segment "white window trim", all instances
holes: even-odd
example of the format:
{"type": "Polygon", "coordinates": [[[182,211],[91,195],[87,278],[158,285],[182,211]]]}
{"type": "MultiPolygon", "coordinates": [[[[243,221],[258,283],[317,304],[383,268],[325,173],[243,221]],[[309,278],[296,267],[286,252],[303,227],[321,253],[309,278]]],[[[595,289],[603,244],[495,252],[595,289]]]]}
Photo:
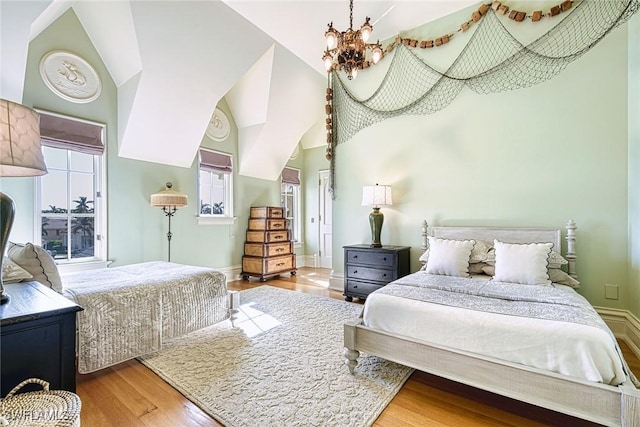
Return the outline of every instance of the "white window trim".
{"type": "MultiPolygon", "coordinates": [[[[99,156],[98,167],[100,168],[99,173],[95,174],[96,188],[101,196],[94,201],[94,207],[99,204],[101,215],[94,216],[94,233],[100,235],[100,240],[96,241],[96,256],[78,259],[64,260],[56,260],[55,262],[58,267],[66,270],[65,266],[70,265],[97,263],[103,262],[110,263],[107,259],[107,225],[108,221],[107,200],[107,181],[106,177],[107,173],[106,166],[107,168],[107,130],[105,124],[68,116],[58,114],[47,111],[35,109],[38,112],[74,120],[102,127],[102,139],[105,143],[104,155],[99,156]]],[[[41,231],[42,219],[41,192],[42,188],[41,181],[41,177],[37,177],[34,181],[34,220],[33,243],[42,246],[42,241],[41,231]]]]}
{"type": "MultiPolygon", "coordinates": [[[[296,229],[300,235],[298,236],[298,240],[294,240],[294,247],[297,248],[301,247],[303,243],[302,238],[302,217],[301,219],[302,211],[302,186],[303,185],[299,184],[294,186],[297,187],[297,202],[295,207],[296,209],[296,213],[294,217],[296,229]]],[[[280,193],[282,198],[282,187],[285,183],[282,182],[282,179],[280,179],[280,193]]],[[[289,168],[291,169],[295,169],[299,171],[299,169],[295,168],[289,168]]]]}
{"type": "MultiPolygon", "coordinates": [[[[236,218],[234,215],[234,181],[233,172],[230,174],[226,174],[229,176],[228,203],[228,214],[214,214],[208,215],[200,213],[200,161],[198,157],[197,178],[198,209],[197,207],[198,214],[196,216],[197,224],[205,226],[212,225],[229,225],[234,224],[236,218]]],[[[205,148],[201,148],[201,149],[226,155],[231,157],[233,163],[233,154],[205,148]]]]}
{"type": "Polygon", "coordinates": [[[234,223],[237,217],[230,217],[219,215],[197,215],[197,221],[198,225],[230,225],[234,223]]]}

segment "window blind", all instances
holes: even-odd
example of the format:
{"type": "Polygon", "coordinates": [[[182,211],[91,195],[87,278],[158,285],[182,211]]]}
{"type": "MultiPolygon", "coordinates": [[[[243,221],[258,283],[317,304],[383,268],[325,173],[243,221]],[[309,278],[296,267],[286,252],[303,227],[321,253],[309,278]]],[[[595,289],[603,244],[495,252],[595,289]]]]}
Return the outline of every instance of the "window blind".
{"type": "Polygon", "coordinates": [[[96,155],[102,155],[104,152],[104,145],[102,140],[103,130],[102,126],[57,116],[49,115],[45,113],[40,113],[40,123],[41,141],[42,145],[50,147],[71,150],[87,154],[96,155]]]}
{"type": "Polygon", "coordinates": [[[294,184],[295,185],[300,185],[300,171],[296,169],[285,167],[282,172],[281,179],[282,179],[282,183],[294,184]]]}
{"type": "Polygon", "coordinates": [[[232,161],[232,156],[228,154],[210,151],[208,150],[200,149],[200,169],[220,173],[231,174],[233,170],[232,161]]]}

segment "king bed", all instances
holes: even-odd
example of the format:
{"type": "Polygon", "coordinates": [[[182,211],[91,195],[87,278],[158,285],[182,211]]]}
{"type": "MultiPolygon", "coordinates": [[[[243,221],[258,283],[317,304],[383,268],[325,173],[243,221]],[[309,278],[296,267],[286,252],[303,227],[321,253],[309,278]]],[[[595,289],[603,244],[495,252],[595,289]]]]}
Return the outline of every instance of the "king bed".
{"type": "Polygon", "coordinates": [[[640,392],[636,387],[637,381],[626,364],[613,334],[590,304],[572,288],[579,287],[575,272],[575,223],[567,224],[567,253],[560,256],[561,229],[517,229],[474,227],[433,227],[429,236],[426,221],[422,227],[423,253],[420,259],[425,264],[420,271],[396,280],[368,296],[361,317],[344,325],[345,362],[352,373],[357,373],[357,359],[361,351],[478,388],[605,425],[640,426],[640,392]]]}

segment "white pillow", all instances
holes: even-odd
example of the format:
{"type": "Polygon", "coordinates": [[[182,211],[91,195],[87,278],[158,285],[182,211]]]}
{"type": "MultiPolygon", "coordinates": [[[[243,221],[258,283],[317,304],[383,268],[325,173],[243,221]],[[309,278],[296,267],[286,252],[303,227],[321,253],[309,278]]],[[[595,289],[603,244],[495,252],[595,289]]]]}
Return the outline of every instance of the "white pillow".
{"type": "Polygon", "coordinates": [[[26,280],[32,279],[33,277],[29,272],[24,269],[7,257],[3,257],[2,268],[2,281],[4,284],[17,283],[26,280]]]}
{"type": "Polygon", "coordinates": [[[429,249],[427,263],[424,271],[430,274],[465,277],[469,277],[469,262],[472,250],[475,244],[475,240],[466,240],[462,241],[436,238],[428,235],[429,249]]]}
{"type": "Polygon", "coordinates": [[[551,284],[548,273],[548,260],[554,243],[509,244],[494,240],[495,256],[495,272],[493,280],[503,282],[536,285],[534,284],[546,285],[551,284]]]}
{"type": "MultiPolygon", "coordinates": [[[[549,256],[548,260],[549,264],[548,268],[553,269],[560,269],[564,265],[568,264],[568,261],[561,255],[557,252],[552,250],[549,256]]],[[[485,262],[490,265],[495,265],[495,251],[493,248],[489,248],[485,262]]],[[[473,254],[472,257],[473,260],[473,254]]]]}
{"type": "Polygon", "coordinates": [[[48,252],[39,246],[30,243],[20,244],[9,242],[9,246],[7,253],[10,259],[32,275],[34,280],[39,282],[51,288],[60,293],[64,290],[62,284],[55,262],[48,252]]]}

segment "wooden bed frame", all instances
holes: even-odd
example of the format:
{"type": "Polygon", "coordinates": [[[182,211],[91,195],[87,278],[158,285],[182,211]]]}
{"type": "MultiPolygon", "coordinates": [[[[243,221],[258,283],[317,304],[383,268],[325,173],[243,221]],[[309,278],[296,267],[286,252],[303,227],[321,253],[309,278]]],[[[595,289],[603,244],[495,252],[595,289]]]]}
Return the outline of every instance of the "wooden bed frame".
{"type": "MultiPolygon", "coordinates": [[[[585,381],[547,371],[430,343],[394,335],[364,326],[362,317],[344,324],[344,350],[345,362],[352,374],[356,371],[357,359],[361,351],[441,377],[562,413],[609,426],[640,427],[640,390],[636,389],[629,378],[620,387],[585,381]]],[[[433,237],[458,239],[469,238],[493,242],[493,238],[512,243],[553,242],[556,250],[561,253],[561,229],[538,228],[439,227],[432,227],[433,237]]],[[[570,220],[566,226],[567,251],[564,256],[568,261],[568,273],[575,278],[575,223],[570,220]]],[[[428,226],[425,220],[422,227],[422,249],[426,251],[427,245],[428,226]]]]}

